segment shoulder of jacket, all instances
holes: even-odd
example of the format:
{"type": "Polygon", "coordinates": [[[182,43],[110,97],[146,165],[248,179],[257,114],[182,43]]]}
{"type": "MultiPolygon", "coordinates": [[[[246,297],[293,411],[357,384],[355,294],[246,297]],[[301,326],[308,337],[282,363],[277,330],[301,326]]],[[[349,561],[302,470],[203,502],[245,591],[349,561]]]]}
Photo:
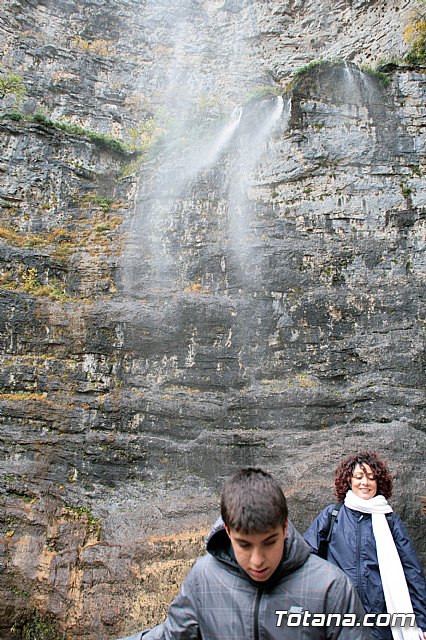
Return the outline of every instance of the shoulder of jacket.
{"type": "Polygon", "coordinates": [[[338,508],[339,508],[344,505],[342,504],[344,503],[339,503],[333,502],[335,503],[331,503],[324,508],[323,511],[324,513],[333,511],[333,509],[338,508]]]}
{"type": "Polygon", "coordinates": [[[393,534],[397,534],[397,537],[403,540],[407,540],[411,542],[411,539],[407,529],[404,523],[398,514],[393,512],[388,514],[387,518],[389,526],[393,534]]]}
{"type": "Polygon", "coordinates": [[[336,503],[332,503],[328,505],[318,514],[317,518],[321,520],[325,520],[329,519],[333,511],[336,507],[336,503]]]}
{"type": "Polygon", "coordinates": [[[216,561],[210,554],[206,553],[197,559],[191,568],[186,577],[185,581],[190,582],[196,582],[206,571],[209,572],[211,571],[210,565],[214,566],[216,561]]]}
{"type": "Polygon", "coordinates": [[[320,519],[327,524],[327,528],[331,525],[332,521],[336,519],[341,508],[344,506],[343,503],[332,503],[325,507],[320,514],[320,519]]]}
{"type": "Polygon", "coordinates": [[[222,570],[221,563],[209,554],[207,553],[197,559],[187,574],[182,585],[187,594],[191,593],[196,596],[200,589],[200,585],[206,585],[213,577],[215,575],[222,570]]]}
{"type": "Polygon", "coordinates": [[[304,566],[306,571],[314,576],[315,584],[321,587],[323,584],[328,585],[337,582],[344,586],[347,584],[348,580],[347,576],[340,568],[315,554],[311,554],[304,566]]]}

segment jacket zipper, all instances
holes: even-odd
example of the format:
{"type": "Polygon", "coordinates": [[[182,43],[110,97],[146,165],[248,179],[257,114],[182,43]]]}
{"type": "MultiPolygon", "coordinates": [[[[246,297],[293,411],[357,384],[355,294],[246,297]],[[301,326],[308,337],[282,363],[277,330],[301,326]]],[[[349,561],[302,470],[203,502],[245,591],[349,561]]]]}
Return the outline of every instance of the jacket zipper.
{"type": "Polygon", "coordinates": [[[363,518],[363,515],[361,515],[357,523],[357,545],[356,549],[357,567],[357,580],[359,592],[360,594],[362,589],[361,578],[361,569],[360,571],[361,565],[361,522],[363,518]]]}
{"type": "Polygon", "coordinates": [[[260,602],[263,594],[262,590],[258,589],[256,596],[254,611],[254,640],[260,640],[259,616],[260,602]]]}

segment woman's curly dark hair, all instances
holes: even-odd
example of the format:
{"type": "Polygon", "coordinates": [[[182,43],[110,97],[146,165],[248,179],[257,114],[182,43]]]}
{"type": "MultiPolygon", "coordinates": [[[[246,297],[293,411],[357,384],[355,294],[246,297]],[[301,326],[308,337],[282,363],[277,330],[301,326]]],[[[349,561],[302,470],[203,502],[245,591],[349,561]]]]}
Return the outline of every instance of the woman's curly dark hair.
{"type": "Polygon", "coordinates": [[[387,500],[392,494],[392,477],[386,463],[380,458],[378,454],[372,451],[362,451],[345,458],[337,467],[335,473],[335,493],[339,502],[344,502],[347,491],[349,490],[354,469],[358,464],[362,467],[366,464],[370,466],[377,482],[377,494],[382,494],[387,500]]]}

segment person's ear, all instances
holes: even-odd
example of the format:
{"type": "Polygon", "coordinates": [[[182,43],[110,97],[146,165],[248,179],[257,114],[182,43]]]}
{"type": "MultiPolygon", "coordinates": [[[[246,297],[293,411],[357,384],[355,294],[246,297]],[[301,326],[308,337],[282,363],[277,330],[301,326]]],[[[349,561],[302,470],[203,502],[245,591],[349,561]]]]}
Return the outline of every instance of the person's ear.
{"type": "Polygon", "coordinates": [[[284,539],[286,539],[288,535],[288,518],[283,526],[284,535],[284,539]]]}
{"type": "Polygon", "coordinates": [[[231,538],[229,529],[228,528],[226,524],[225,523],[224,527],[227,534],[229,538],[231,538]]]}

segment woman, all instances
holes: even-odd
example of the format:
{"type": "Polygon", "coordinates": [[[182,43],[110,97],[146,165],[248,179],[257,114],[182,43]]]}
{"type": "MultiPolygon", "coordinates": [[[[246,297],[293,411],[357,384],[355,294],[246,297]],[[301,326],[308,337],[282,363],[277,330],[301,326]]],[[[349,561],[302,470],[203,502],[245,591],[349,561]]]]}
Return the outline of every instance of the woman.
{"type": "MultiPolygon", "coordinates": [[[[340,505],[332,527],[327,550],[327,559],[345,572],[355,585],[367,614],[414,613],[417,626],[389,626],[387,618],[393,618],[383,615],[376,619],[377,625],[372,627],[373,637],[382,640],[408,640],[426,639],[426,584],[422,569],[409,536],[401,520],[393,511],[387,501],[392,492],[392,479],[387,466],[375,452],[363,451],[345,458],[335,470],[335,492],[340,505]]],[[[303,536],[313,552],[317,554],[330,529],[331,515],[336,505],[331,504],[316,517],[303,536]]]]}

